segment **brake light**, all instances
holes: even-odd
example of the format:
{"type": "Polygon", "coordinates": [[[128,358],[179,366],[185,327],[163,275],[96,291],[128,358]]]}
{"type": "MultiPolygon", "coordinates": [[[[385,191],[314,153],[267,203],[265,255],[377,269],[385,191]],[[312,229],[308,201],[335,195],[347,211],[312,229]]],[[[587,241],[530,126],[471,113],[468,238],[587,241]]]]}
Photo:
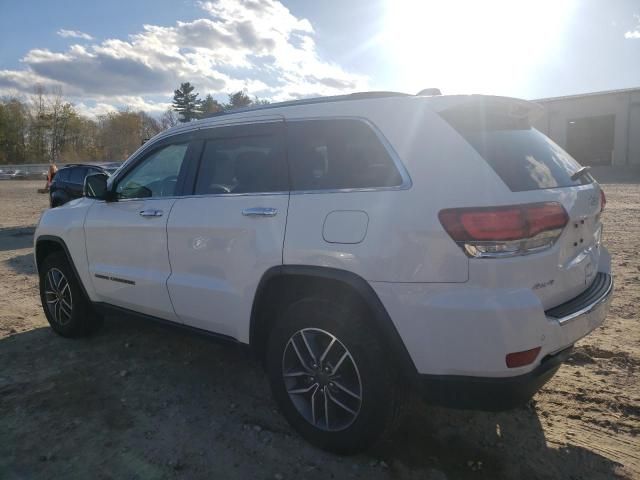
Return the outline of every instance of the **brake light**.
{"type": "Polygon", "coordinates": [[[603,212],[605,208],[606,204],[606,196],[602,188],[600,188],[600,201],[601,199],[600,208],[600,212],[603,212]]]}
{"type": "Polygon", "coordinates": [[[568,215],[562,206],[557,201],[522,205],[491,207],[446,209],[439,212],[439,218],[442,225],[455,242],[459,244],[470,257],[499,257],[519,255],[536,252],[550,247],[557,240],[568,221],[568,215]]]}

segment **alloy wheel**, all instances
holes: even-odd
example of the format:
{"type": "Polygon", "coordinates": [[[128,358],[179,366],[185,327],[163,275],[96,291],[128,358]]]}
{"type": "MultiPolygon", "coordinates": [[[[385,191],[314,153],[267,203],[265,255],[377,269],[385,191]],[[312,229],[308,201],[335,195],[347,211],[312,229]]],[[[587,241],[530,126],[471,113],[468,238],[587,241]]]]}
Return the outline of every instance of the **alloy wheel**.
{"type": "Polygon", "coordinates": [[[283,354],[282,365],[282,374],[286,390],[297,411],[310,423],[315,427],[325,431],[339,431],[348,428],[358,416],[362,402],[362,385],[359,371],[353,356],[341,341],[329,332],[315,328],[305,328],[294,333],[288,341],[283,354]]]}
{"type": "Polygon", "coordinates": [[[51,316],[59,325],[63,326],[67,324],[71,321],[72,313],[72,295],[69,283],[62,271],[56,268],[51,268],[47,273],[45,279],[45,291],[44,291],[46,306],[51,316]]]}

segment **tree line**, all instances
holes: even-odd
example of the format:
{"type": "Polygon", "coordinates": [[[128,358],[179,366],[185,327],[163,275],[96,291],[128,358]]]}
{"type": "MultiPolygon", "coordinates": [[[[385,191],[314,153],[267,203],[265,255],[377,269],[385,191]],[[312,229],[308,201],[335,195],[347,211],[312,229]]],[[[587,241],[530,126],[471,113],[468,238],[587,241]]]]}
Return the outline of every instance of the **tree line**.
{"type": "Polygon", "coordinates": [[[228,94],[228,103],[220,103],[209,94],[201,101],[192,84],[182,83],[174,93],[172,107],[157,118],[145,112],[126,108],[91,118],[80,113],[74,105],[63,96],[61,89],[48,89],[36,85],[32,94],[25,96],[9,96],[0,98],[0,164],[44,163],[57,162],[115,161],[127,159],[142,143],[161,131],[183,122],[205,117],[213,113],[267,102],[256,97],[252,98],[244,91],[228,94]]]}
{"type": "Polygon", "coordinates": [[[199,93],[194,93],[195,87],[188,82],[181,83],[179,88],[175,90],[173,99],[172,108],[179,116],[179,122],[186,122],[207,117],[220,112],[255,105],[268,104],[268,101],[257,97],[252,98],[243,90],[228,95],[228,103],[220,103],[213,98],[211,94],[207,94],[203,100],[198,98],[199,93]]]}

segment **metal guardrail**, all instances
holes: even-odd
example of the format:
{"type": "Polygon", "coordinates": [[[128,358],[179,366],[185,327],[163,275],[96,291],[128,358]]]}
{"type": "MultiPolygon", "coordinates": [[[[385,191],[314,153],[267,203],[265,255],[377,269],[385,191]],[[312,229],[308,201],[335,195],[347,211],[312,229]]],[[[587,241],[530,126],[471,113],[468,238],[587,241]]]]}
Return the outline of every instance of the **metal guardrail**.
{"type": "MultiPolygon", "coordinates": [[[[39,163],[37,164],[0,164],[0,179],[8,178],[5,174],[17,171],[23,172],[27,179],[45,179],[50,163],[39,163]]],[[[102,165],[114,163],[110,161],[91,161],[89,162],[78,162],[56,163],[57,167],[61,168],[66,166],[80,163],[85,164],[102,165]]],[[[23,177],[17,177],[20,178],[25,178],[23,177]]]]}

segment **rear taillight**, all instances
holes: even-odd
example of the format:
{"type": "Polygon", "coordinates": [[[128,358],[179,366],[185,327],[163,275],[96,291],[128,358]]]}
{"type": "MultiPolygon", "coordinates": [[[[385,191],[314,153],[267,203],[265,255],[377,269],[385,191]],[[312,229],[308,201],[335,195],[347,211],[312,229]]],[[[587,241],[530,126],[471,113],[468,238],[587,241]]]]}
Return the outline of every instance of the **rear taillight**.
{"type": "Polygon", "coordinates": [[[606,196],[602,188],[600,188],[600,201],[601,199],[600,206],[600,212],[603,212],[605,208],[606,204],[606,196]]]}
{"type": "Polygon", "coordinates": [[[557,240],[568,221],[568,216],[562,205],[556,202],[546,202],[532,204],[492,207],[446,209],[439,212],[439,218],[442,225],[455,242],[462,247],[466,254],[472,257],[502,257],[520,255],[537,252],[550,247],[557,240]]]}

